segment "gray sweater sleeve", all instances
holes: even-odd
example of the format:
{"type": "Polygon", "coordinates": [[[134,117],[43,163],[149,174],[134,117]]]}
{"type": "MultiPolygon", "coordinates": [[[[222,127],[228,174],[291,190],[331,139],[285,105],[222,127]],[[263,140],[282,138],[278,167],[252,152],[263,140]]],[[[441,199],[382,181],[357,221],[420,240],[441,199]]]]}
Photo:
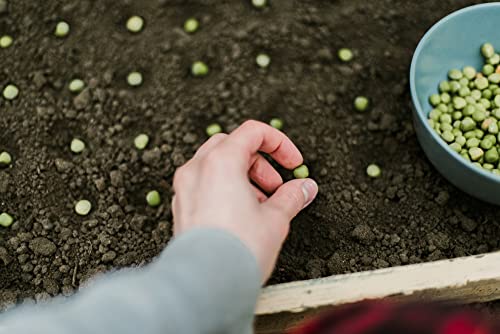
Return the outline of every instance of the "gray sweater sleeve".
{"type": "Polygon", "coordinates": [[[156,261],[143,269],[121,271],[106,275],[79,292],[76,296],[67,299],[59,298],[48,304],[42,305],[19,307],[0,316],[0,333],[21,334],[49,333],[54,334],[166,334],[170,333],[181,334],[251,334],[253,314],[260,287],[261,274],[255,258],[245,246],[235,237],[223,231],[214,229],[196,229],[173,241],[156,261]]]}

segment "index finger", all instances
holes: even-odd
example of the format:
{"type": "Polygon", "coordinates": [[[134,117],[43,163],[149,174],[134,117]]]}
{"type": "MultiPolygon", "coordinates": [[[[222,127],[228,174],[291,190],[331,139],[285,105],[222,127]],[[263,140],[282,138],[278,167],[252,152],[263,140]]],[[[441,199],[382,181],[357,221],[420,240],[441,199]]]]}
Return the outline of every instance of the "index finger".
{"type": "Polygon", "coordinates": [[[229,135],[224,144],[232,148],[232,152],[236,154],[242,154],[248,163],[249,168],[253,156],[258,152],[263,152],[269,154],[274,160],[287,169],[291,169],[295,168],[303,163],[303,159],[302,155],[298,149],[288,137],[282,132],[264,123],[251,120],[244,123],[229,135]]]}

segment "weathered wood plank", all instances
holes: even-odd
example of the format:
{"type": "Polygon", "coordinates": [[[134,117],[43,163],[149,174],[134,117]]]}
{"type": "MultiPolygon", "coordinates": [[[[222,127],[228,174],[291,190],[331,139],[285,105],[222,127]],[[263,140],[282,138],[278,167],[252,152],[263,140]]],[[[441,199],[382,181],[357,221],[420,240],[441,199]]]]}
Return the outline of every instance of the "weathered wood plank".
{"type": "Polygon", "coordinates": [[[268,287],[263,290],[256,309],[258,333],[279,333],[301,321],[304,317],[318,312],[330,306],[346,304],[368,299],[389,298],[406,299],[441,300],[455,300],[462,303],[483,302],[500,299],[500,252],[482,255],[379,270],[283,284],[268,287]]]}

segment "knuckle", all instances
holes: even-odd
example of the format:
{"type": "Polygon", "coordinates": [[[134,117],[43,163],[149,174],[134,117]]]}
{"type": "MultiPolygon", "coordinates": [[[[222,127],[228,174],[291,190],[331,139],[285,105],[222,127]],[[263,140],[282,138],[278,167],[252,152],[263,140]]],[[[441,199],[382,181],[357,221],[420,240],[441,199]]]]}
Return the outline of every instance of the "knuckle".
{"type": "Polygon", "coordinates": [[[222,140],[227,137],[227,134],[221,133],[220,133],[213,135],[210,139],[210,141],[216,142],[220,142],[222,140]]]}

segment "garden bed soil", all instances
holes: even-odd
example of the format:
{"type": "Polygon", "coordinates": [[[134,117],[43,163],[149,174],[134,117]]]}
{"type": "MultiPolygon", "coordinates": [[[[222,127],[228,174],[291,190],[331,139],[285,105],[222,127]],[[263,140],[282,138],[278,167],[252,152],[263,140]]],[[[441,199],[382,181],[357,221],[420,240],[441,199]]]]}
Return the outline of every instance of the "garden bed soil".
{"type": "Polygon", "coordinates": [[[0,87],[13,82],[20,88],[20,96],[12,102],[0,98],[0,148],[13,154],[13,166],[0,170],[0,211],[9,212],[17,221],[9,228],[0,228],[0,305],[5,306],[28,299],[42,300],[58,294],[69,295],[94,275],[117,268],[144,265],[161,252],[171,236],[172,216],[170,211],[171,183],[175,168],[186,162],[205,139],[204,128],[216,121],[229,131],[248,118],[266,121],[278,116],[285,121],[284,131],[298,144],[321,191],[316,201],[293,221],[291,232],[270,283],[279,283],[490,252],[500,249],[500,209],[471,198],[448,183],[430,164],[418,144],[412,125],[411,104],[407,76],[412,53],[425,31],[440,18],[455,10],[480,1],[453,0],[433,1],[350,0],[312,1],[271,0],[271,7],[257,11],[245,0],[44,1],[16,0],[0,16],[0,33],[14,36],[14,45],[0,51],[0,87]],[[208,76],[199,80],[188,75],[191,62],[203,59],[211,68],[208,76]],[[145,29],[135,36],[125,29],[126,18],[135,14],[145,17],[145,29]],[[89,217],[79,217],[74,212],[74,202],[85,197],[94,207],[89,217]],[[164,203],[158,208],[147,207],[144,196],[151,188],[160,190],[164,203]],[[89,87],[75,97],[67,90],[67,83],[76,76],[82,78],[89,87]],[[201,21],[201,30],[189,36],[181,28],[185,19],[194,16],[201,21]],[[366,113],[353,110],[353,99],[360,94],[369,97],[372,105],[366,113]],[[70,23],[71,31],[67,38],[57,38],[52,34],[56,23],[62,19],[70,23]],[[126,74],[137,69],[145,78],[140,88],[126,86],[126,74]],[[335,54],[342,46],[354,49],[355,59],[350,63],[340,63],[335,54]],[[88,148],[80,155],[73,155],[68,148],[72,138],[84,139],[88,148]],[[142,132],[152,139],[143,153],[133,148],[133,139],[142,132]],[[255,55],[266,51],[273,61],[267,70],[256,68],[255,55]],[[364,169],[373,162],[382,166],[382,177],[369,180],[364,169]]]}

